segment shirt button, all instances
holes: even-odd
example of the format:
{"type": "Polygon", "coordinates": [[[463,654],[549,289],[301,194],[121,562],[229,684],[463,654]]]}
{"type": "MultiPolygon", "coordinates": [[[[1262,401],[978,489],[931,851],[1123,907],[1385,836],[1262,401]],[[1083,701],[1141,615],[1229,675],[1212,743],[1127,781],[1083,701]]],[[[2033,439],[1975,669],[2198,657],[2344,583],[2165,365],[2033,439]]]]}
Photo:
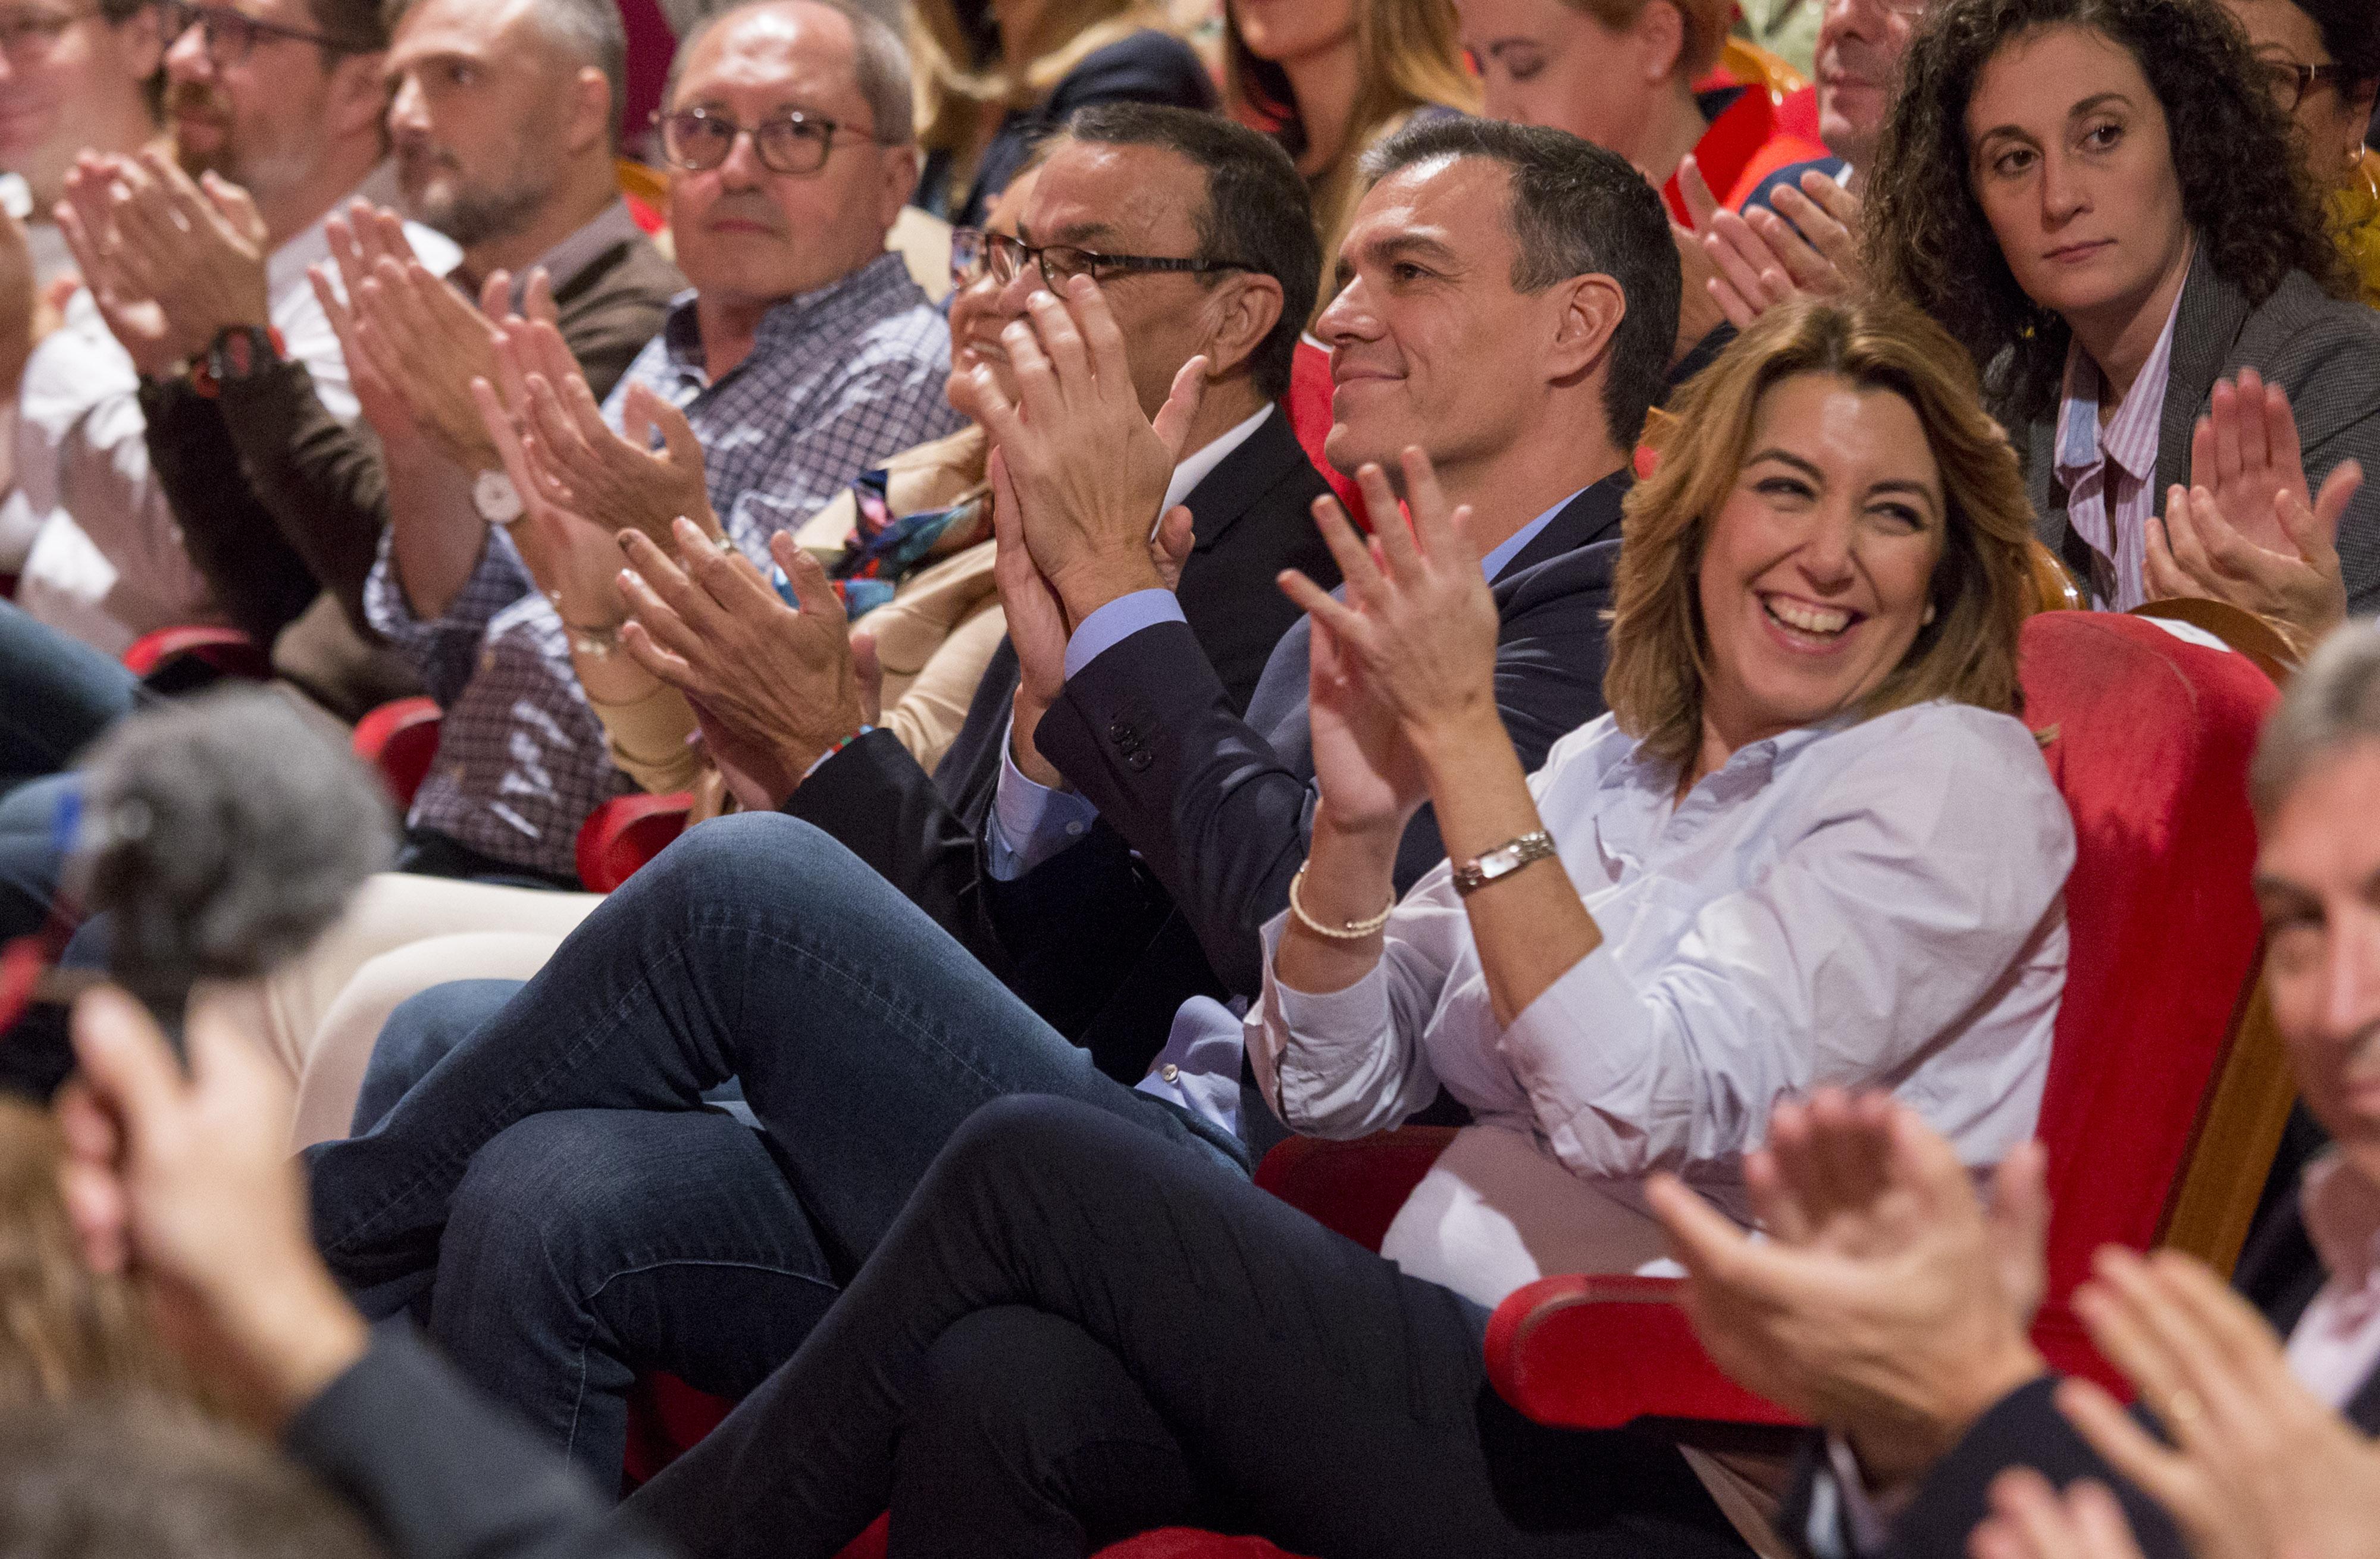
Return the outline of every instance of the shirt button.
{"type": "Polygon", "coordinates": [[[1176,1064],[1168,1063],[1161,1067],[1160,1075],[1164,1082],[1170,1084],[1178,1082],[1180,1069],[1176,1064]]]}
{"type": "Polygon", "coordinates": [[[483,673],[491,672],[495,669],[496,658],[492,648],[482,652],[478,663],[480,671],[483,673]]]}
{"type": "Polygon", "coordinates": [[[1072,837],[1079,837],[1085,832],[1084,825],[1078,821],[1068,823],[1065,827],[1065,832],[1072,837]]]}

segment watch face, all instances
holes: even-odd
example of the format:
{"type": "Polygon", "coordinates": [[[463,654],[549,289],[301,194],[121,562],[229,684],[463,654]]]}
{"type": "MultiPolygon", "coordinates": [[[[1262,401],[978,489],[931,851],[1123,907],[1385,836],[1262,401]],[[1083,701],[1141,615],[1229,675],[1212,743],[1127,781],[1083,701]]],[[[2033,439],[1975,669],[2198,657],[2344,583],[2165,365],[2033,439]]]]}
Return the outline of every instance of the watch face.
{"type": "Polygon", "coordinates": [[[504,471],[491,470],[480,473],[474,485],[474,504],[483,520],[493,526],[509,526],[518,519],[525,507],[515,485],[504,471]]]}

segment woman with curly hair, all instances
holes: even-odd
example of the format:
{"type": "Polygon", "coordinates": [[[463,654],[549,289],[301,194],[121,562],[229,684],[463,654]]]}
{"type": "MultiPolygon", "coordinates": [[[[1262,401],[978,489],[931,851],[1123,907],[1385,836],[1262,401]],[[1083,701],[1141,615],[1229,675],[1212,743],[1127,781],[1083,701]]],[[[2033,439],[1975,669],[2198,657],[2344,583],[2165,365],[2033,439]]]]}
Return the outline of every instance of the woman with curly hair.
{"type": "Polygon", "coordinates": [[[2356,303],[2288,127],[2239,29],[2214,0],[1948,0],[1912,44],[1870,186],[1866,230],[1874,279],[1941,321],[1973,356],[2023,461],[2041,537],[2065,558],[2096,603],[2123,610],[2159,594],[2213,595],[2307,627],[2342,610],[2380,610],[2380,489],[2352,494],[2350,462],[2380,465],[2380,320],[2356,303]],[[2318,504],[2307,488],[2338,470],[2318,504]],[[2324,523],[2339,517],[2334,555],[2324,523]]]}

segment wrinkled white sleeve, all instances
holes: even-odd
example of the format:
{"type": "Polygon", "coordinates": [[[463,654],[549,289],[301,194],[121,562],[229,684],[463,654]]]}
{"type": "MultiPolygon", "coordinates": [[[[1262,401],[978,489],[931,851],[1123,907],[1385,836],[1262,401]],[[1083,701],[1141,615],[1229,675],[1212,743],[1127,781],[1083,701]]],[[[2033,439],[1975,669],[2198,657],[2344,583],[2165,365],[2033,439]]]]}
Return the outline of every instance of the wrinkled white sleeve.
{"type": "Polygon", "coordinates": [[[2013,720],[1935,722],[1918,742],[1876,746],[1828,782],[1822,816],[1790,841],[1755,886],[1700,905],[1677,952],[1646,978],[1632,978],[1608,946],[1582,959],[1515,1019],[1497,1048],[1525,1092],[1538,1131],[1559,1160],[1579,1176],[1619,1178],[1731,1159],[1759,1142],[1773,1102],[1815,1083],[1890,1084],[1999,990],[2057,903],[2074,856],[2070,820],[2028,734],[2013,720]]]}
{"type": "Polygon", "coordinates": [[[1439,1088],[1421,1042],[1468,932],[1467,919],[1451,887],[1450,869],[1442,864],[1410,889],[1385,927],[1382,959],[1363,979],[1338,992],[1316,996],[1281,985],[1272,971],[1288,914],[1277,915],[1261,929],[1265,982],[1261,997],[1245,1020],[1251,1060],[1259,1087],[1286,1124],[1303,1134],[1343,1140],[1394,1127],[1431,1102],[1439,1088]]]}
{"type": "Polygon", "coordinates": [[[63,324],[34,348],[20,388],[15,445],[18,491],[36,514],[64,509],[120,576],[136,583],[143,597],[199,611],[212,598],[211,587],[184,548],[181,531],[150,464],[137,375],[130,359],[107,331],[86,290],[69,299],[63,324]]]}

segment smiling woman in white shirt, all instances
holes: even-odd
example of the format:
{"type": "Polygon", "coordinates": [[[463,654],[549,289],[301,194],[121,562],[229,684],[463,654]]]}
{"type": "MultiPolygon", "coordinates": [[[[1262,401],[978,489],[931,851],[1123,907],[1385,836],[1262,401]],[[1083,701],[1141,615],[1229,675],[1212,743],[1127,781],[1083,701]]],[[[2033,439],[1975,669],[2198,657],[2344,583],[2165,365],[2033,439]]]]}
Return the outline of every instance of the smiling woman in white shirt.
{"type": "MultiPolygon", "coordinates": [[[[832,1553],[889,1502],[896,1550],[1074,1554],[1169,1523],[1254,1531],[1304,1554],[1741,1553],[1740,1538],[1676,1448],[1651,1436],[1558,1432],[1523,1421],[1487,1387],[1480,1348],[1490,1304],[1541,1270],[1632,1270],[1659,1251],[1633,1189],[1650,1168],[1679,1169],[1729,1203],[1775,1099],[1822,1082],[1890,1087],[1981,1165],[2032,1133],[2066,961],[2062,888],[2074,852],[2070,819],[2015,707],[2028,514],[2013,454],[1981,408],[1967,360],[1936,326],[1899,305],[1796,305],[1762,319],[1687,393],[1660,473],[1628,499],[1606,718],[1571,735],[1526,779],[1494,713],[1495,612],[1470,542],[1416,451],[1402,476],[1415,523],[1362,544],[1335,510],[1321,515],[1349,584],[1343,605],[1293,574],[1283,583],[1316,619],[1311,719],[1322,801],[1291,912],[1268,926],[1269,981],[1249,1025],[1258,1082],[1292,1126],[1346,1137],[1397,1125],[1445,1086],[1478,1118],[1402,1213],[1382,1259],[1147,1133],[1057,1099],[999,1100],[967,1122],[828,1318],[767,1384],[632,1503],[696,1553],[832,1553]],[[1451,860],[1392,904],[1390,868],[1404,820],[1432,802],[1451,860]]],[[[1382,472],[1366,470],[1370,512],[1398,513],[1382,472]]]]}

